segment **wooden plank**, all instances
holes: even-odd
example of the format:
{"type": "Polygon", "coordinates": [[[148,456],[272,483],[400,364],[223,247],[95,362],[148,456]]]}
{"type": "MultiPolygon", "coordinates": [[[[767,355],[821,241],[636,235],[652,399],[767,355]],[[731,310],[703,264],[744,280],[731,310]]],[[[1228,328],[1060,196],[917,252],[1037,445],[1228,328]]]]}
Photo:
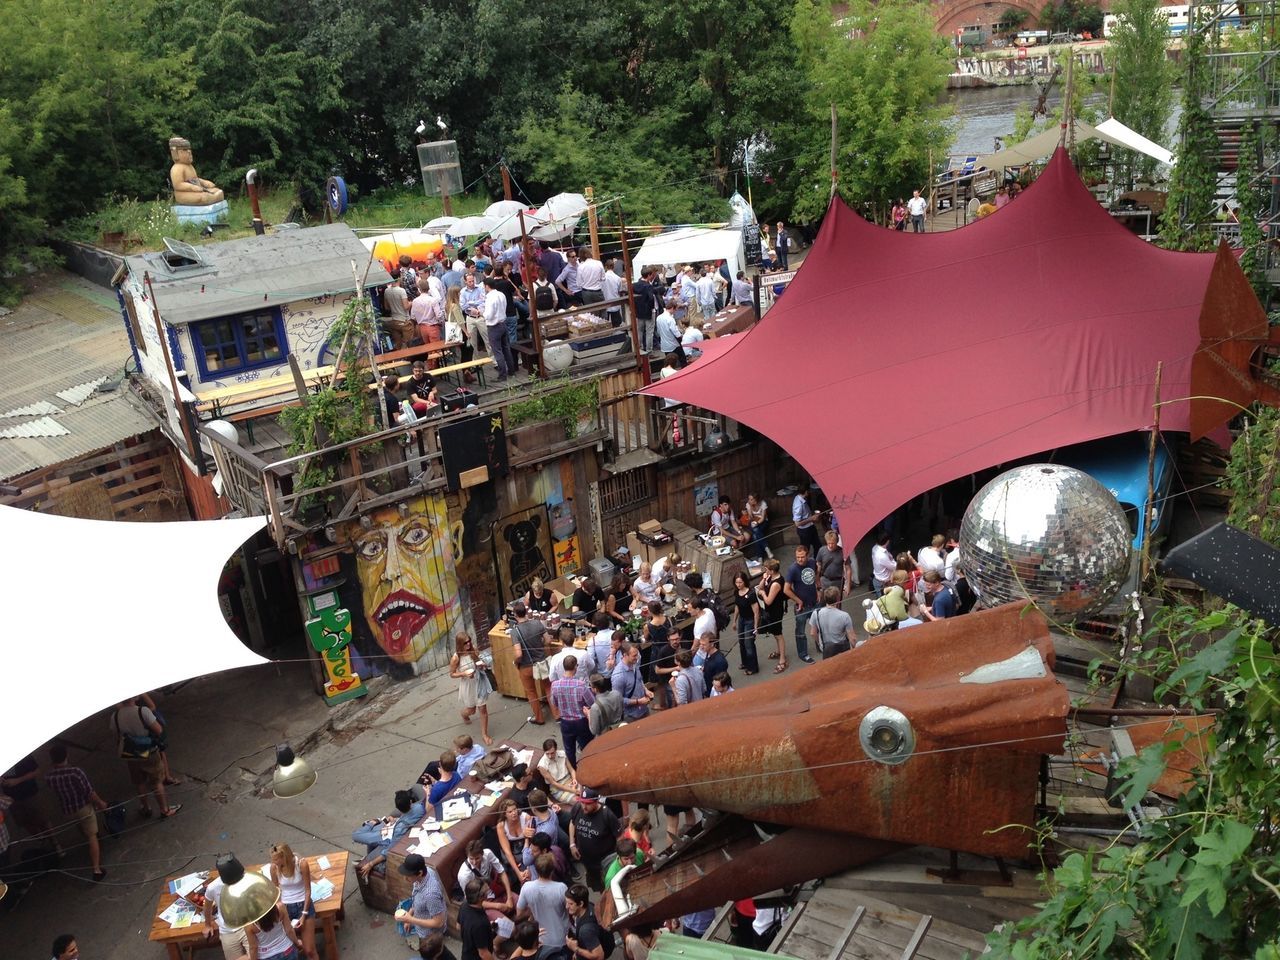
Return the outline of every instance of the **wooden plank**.
{"type": "MultiPolygon", "coordinates": [[[[879,912],[882,917],[894,916],[901,919],[902,925],[909,926],[922,914],[926,913],[934,916],[929,941],[940,940],[965,949],[980,948],[989,926],[973,927],[934,915],[932,900],[927,898],[909,905],[900,901],[896,895],[888,899],[873,897],[860,892],[832,891],[823,887],[821,901],[817,897],[810,905],[810,913],[819,919],[837,922],[848,913],[853,904],[879,912]]],[[[943,891],[935,898],[943,900],[951,898],[943,891]]]]}
{"type": "Polygon", "coordinates": [[[848,923],[828,955],[827,960],[840,960],[854,933],[865,914],[865,907],[859,904],[854,911],[848,923]]]}
{"type": "Polygon", "coordinates": [[[903,952],[901,960],[913,960],[924,938],[928,933],[932,918],[928,915],[923,915],[920,920],[909,942],[903,952]]]}
{"type": "Polygon", "coordinates": [[[780,951],[780,946],[785,940],[788,934],[804,914],[807,904],[803,902],[794,907],[765,952],[776,953],[780,951]]]}

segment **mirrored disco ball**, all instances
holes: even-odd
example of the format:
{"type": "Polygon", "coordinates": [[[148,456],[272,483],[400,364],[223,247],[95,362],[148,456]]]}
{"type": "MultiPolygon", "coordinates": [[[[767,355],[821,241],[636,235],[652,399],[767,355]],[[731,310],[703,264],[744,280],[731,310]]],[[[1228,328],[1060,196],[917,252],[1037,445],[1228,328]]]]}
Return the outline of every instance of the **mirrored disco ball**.
{"type": "Polygon", "coordinates": [[[1096,479],[1076,469],[1052,464],[1031,464],[1006,471],[984,486],[969,504],[962,521],[959,538],[960,562],[969,582],[977,590],[985,607],[1032,598],[1054,619],[1070,621],[1099,612],[1113,598],[1125,580],[1130,567],[1132,534],[1117,499],[1096,479]]]}

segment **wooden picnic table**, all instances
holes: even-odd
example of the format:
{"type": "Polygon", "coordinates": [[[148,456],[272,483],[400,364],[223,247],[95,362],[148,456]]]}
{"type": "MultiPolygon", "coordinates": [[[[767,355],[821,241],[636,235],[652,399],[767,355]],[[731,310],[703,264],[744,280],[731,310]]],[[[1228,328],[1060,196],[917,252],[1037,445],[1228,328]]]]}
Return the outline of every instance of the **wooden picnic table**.
{"type": "Polygon", "coordinates": [[[704,336],[711,338],[743,332],[755,324],[754,306],[750,304],[732,305],[717,313],[709,322],[709,330],[704,323],[704,336]]]}
{"type": "MultiPolygon", "coordinates": [[[[340,953],[335,930],[344,917],[345,882],[350,853],[344,850],[325,852],[329,867],[322,870],[319,865],[320,855],[305,858],[310,864],[313,883],[324,877],[333,884],[334,890],[326,899],[314,902],[318,932],[317,940],[323,940],[326,960],[339,960],[340,953]]],[[[169,891],[169,883],[181,877],[166,877],[163,890],[157,902],[148,939],[161,944],[166,948],[170,960],[180,960],[205,946],[218,947],[219,941],[216,932],[212,939],[206,937],[206,926],[202,923],[183,928],[172,928],[159,916],[179,898],[169,891]]],[[[263,870],[260,864],[246,867],[246,873],[263,870]]],[[[210,880],[217,875],[210,870],[210,880]]]]}

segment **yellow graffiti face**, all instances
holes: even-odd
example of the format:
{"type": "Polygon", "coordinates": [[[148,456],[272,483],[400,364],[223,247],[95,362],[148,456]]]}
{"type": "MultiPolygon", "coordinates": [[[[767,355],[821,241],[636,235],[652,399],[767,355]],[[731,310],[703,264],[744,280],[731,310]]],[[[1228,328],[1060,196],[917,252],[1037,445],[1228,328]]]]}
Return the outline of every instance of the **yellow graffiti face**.
{"type": "Polygon", "coordinates": [[[366,621],[384,652],[401,663],[411,663],[421,658],[431,647],[450,634],[451,621],[456,617],[457,582],[444,503],[442,497],[410,502],[408,516],[401,517],[396,508],[385,508],[372,514],[373,525],[368,531],[353,523],[344,532],[354,550],[366,621]]]}

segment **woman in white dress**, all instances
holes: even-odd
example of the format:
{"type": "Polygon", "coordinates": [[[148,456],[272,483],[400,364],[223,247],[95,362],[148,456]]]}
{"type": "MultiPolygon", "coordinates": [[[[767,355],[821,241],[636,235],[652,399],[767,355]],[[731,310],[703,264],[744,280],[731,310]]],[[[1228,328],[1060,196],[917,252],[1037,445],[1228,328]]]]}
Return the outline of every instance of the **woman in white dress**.
{"type": "Polygon", "coordinates": [[[489,733],[486,700],[493,691],[481,657],[468,633],[461,631],[455,637],[456,651],[450,662],[450,676],[458,680],[459,699],[463,721],[470,725],[472,715],[479,711],[482,740],[488,746],[494,742],[489,733]]]}

